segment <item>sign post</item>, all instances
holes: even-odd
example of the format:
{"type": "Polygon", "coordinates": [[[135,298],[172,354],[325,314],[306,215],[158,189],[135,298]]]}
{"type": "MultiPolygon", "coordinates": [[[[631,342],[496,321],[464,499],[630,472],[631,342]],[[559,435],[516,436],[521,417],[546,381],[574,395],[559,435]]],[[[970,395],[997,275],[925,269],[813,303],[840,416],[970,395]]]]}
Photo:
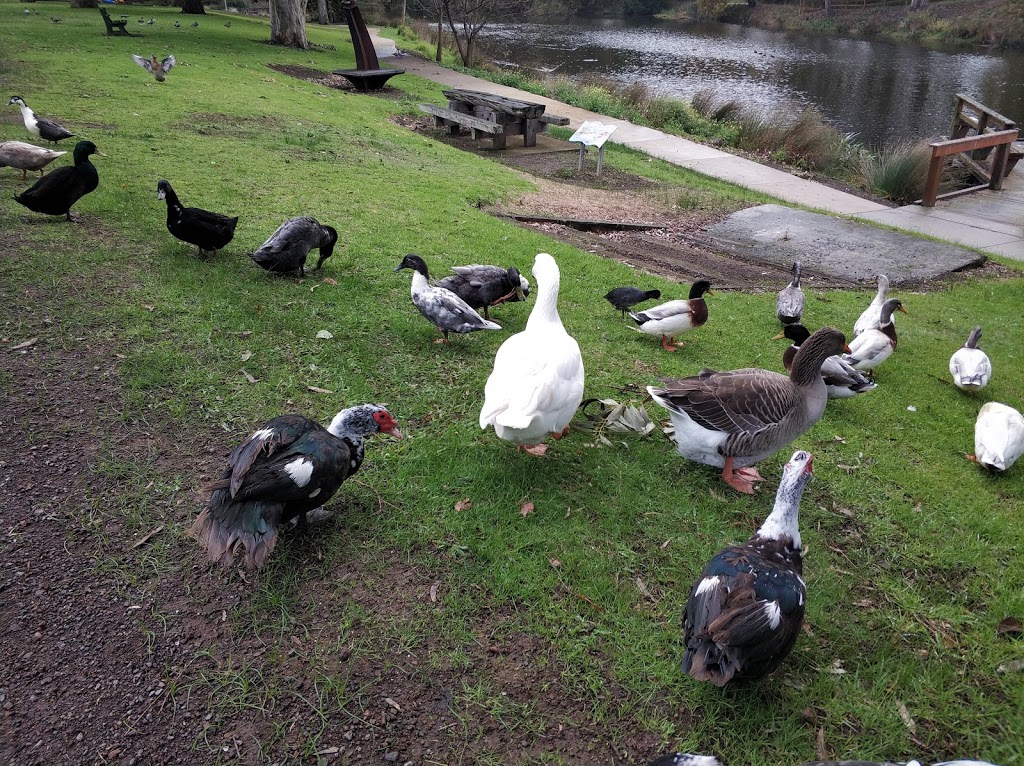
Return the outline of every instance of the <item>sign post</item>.
{"type": "Polygon", "coordinates": [[[597,121],[585,121],[568,140],[580,144],[580,151],[577,172],[582,170],[588,146],[598,147],[597,175],[600,176],[603,168],[603,151],[605,142],[616,129],[616,125],[607,125],[597,121]]]}

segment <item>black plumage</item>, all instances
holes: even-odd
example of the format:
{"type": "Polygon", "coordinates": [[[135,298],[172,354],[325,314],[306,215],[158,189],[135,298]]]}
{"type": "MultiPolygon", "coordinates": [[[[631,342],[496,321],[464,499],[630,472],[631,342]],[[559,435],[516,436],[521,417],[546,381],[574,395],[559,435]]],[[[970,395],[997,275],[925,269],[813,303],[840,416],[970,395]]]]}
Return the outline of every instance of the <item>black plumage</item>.
{"type": "Polygon", "coordinates": [[[35,212],[51,215],[65,215],[69,221],[73,220],[70,209],[80,198],[96,189],[99,184],[98,172],[89,159],[90,155],[99,153],[96,146],[90,141],[79,141],[74,150],[75,166],[64,166],[39,179],[34,185],[13,198],[20,204],[35,212]]]}
{"type": "Polygon", "coordinates": [[[436,342],[448,343],[448,332],[463,334],[481,330],[500,330],[501,326],[482,317],[461,298],[452,291],[429,283],[429,274],[426,264],[420,256],[410,253],[404,257],[402,262],[393,270],[411,269],[413,273],[411,284],[411,296],[413,303],[423,316],[429,320],[442,334],[442,339],[436,342]]]}
{"type": "Polygon", "coordinates": [[[237,551],[244,551],[247,567],[260,567],[273,550],[280,525],[296,517],[304,525],[307,512],[328,502],[346,479],[357,471],[363,459],[365,437],[379,431],[401,437],[397,424],[386,408],[365,403],[336,414],[328,429],[302,415],[285,415],[270,420],[231,452],[222,476],[203,489],[210,494],[208,503],[193,525],[191,532],[207,549],[210,560],[229,565],[237,551]]]}
{"type": "Polygon", "coordinates": [[[806,589],[802,576],[802,557],[798,521],[799,502],[804,488],[811,475],[813,458],[808,452],[797,451],[786,465],[773,510],[760,529],[743,544],[723,549],[705,566],[690,593],[684,616],[685,653],[681,669],[690,676],[722,686],[735,679],[757,678],[774,671],[791,651],[800,631],[806,604],[806,589]]]}
{"type": "Polygon", "coordinates": [[[74,136],[76,135],[55,121],[37,116],[20,96],[12,96],[7,105],[18,105],[21,112],[26,129],[35,135],[52,143],[74,136]]]}
{"type": "Polygon", "coordinates": [[[635,287],[627,286],[611,289],[604,297],[607,300],[617,309],[621,311],[624,317],[626,312],[633,306],[648,300],[657,299],[661,298],[661,291],[656,289],[645,291],[635,287]]]}
{"type": "Polygon", "coordinates": [[[167,205],[167,227],[170,233],[179,240],[196,245],[200,251],[215,251],[227,245],[233,238],[238,217],[231,217],[197,208],[186,208],[182,206],[176,194],[167,180],[159,180],[157,189],[158,193],[157,198],[165,200],[167,205]]]}
{"type": "Polygon", "coordinates": [[[515,267],[504,268],[491,265],[470,264],[451,268],[454,274],[438,281],[437,286],[452,291],[475,310],[483,309],[485,319],[489,319],[489,308],[505,302],[516,302],[524,300],[530,291],[530,284],[515,267]]]}
{"type": "Polygon", "coordinates": [[[325,260],[331,256],[338,237],[336,229],[321,224],[313,217],[296,217],[286,221],[256,250],[250,256],[260,267],[275,273],[287,273],[298,271],[303,276],[305,263],[308,253],[315,248],[319,248],[319,258],[314,270],[319,270],[325,260]]]}

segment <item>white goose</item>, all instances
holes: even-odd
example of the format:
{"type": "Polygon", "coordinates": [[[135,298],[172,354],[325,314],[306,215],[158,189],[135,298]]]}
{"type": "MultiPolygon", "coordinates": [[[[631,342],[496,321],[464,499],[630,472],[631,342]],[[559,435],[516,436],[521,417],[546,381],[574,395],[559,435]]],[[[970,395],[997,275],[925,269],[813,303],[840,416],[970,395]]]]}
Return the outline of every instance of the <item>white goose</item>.
{"type": "Polygon", "coordinates": [[[975,454],[969,457],[990,470],[1004,471],[1009,469],[1024,451],[1024,416],[1012,407],[996,402],[989,402],[981,407],[975,425],[975,454]]]}
{"type": "Polygon", "coordinates": [[[558,266],[550,254],[541,253],[536,256],[532,271],[537,283],[537,299],[524,330],[506,339],[496,354],[493,370],[485,385],[485,400],[478,420],[482,429],[492,424],[498,437],[511,442],[530,454],[543,455],[548,447],[542,442],[550,435],[558,439],[567,432],[569,424],[582,399],[584,384],[584,368],[578,344],[564,329],[557,310],[560,276],[558,266]]]}
{"type": "Polygon", "coordinates": [[[883,274],[879,274],[877,278],[878,287],[877,292],[874,298],[867,308],[862,313],[854,325],[853,335],[856,337],[866,331],[876,327],[880,317],[882,305],[886,302],[887,291],[889,287],[889,281],[887,276],[883,274]]]}
{"type": "Polygon", "coordinates": [[[971,332],[964,346],[957,350],[950,358],[949,369],[956,386],[965,391],[975,391],[985,387],[989,381],[992,373],[992,364],[986,353],[977,347],[982,331],[980,326],[976,326],[971,332]]]}

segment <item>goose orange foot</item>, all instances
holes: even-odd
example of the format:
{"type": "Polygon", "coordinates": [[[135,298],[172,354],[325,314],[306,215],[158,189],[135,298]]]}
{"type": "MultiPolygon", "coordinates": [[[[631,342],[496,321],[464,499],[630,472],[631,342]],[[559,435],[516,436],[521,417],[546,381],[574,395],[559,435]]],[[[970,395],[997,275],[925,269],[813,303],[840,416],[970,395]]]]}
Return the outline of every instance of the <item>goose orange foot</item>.
{"type": "Polygon", "coordinates": [[[517,449],[534,456],[540,457],[545,455],[549,445],[541,443],[542,444],[530,445],[517,445],[517,449]]]}
{"type": "Polygon", "coordinates": [[[678,350],[679,346],[675,344],[674,336],[670,336],[662,335],[661,340],[662,345],[665,350],[672,352],[678,350]]]}
{"type": "Polygon", "coordinates": [[[727,457],[723,468],[722,479],[731,486],[741,493],[754,495],[754,483],[764,480],[755,467],[749,467],[737,469],[733,469],[733,457],[727,457]]]}
{"type": "Polygon", "coordinates": [[[559,432],[551,432],[551,437],[556,440],[562,438],[568,434],[570,430],[570,426],[568,425],[559,432]]]}

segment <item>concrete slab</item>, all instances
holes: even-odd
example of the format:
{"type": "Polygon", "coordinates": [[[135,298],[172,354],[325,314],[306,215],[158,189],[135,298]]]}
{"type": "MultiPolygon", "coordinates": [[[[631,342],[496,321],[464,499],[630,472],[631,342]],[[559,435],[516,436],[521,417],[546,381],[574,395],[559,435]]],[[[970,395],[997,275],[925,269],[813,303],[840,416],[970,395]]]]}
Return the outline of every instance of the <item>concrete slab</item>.
{"type": "Polygon", "coordinates": [[[796,260],[800,259],[806,271],[815,271],[839,280],[871,283],[879,273],[888,274],[891,283],[922,282],[984,263],[985,257],[962,247],[923,240],[900,232],[881,230],[867,225],[776,205],[763,205],[739,211],[707,232],[731,250],[744,256],[787,268],[796,260]]]}

